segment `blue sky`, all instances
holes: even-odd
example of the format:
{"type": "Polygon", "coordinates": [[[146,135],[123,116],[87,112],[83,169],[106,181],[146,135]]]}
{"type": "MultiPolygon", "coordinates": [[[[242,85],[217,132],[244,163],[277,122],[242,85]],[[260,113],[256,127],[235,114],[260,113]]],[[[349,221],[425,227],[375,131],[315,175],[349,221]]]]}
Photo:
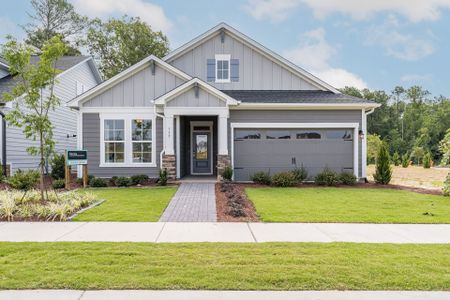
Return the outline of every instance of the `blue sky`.
{"type": "MultiPolygon", "coordinates": [[[[139,16],[157,29],[163,30],[169,37],[172,50],[220,22],[224,21],[271,49],[335,86],[353,85],[390,91],[396,85],[410,86],[418,83],[435,95],[442,94],[450,98],[450,0],[301,0],[230,0],[226,1],[196,0],[187,1],[153,0],[69,0],[74,4],[78,11],[91,17],[99,17],[104,19],[124,15],[139,16]]],[[[3,3],[0,15],[0,36],[10,33],[20,38],[24,36],[18,24],[23,24],[27,22],[26,10],[30,10],[29,0],[16,0],[3,3]]]]}

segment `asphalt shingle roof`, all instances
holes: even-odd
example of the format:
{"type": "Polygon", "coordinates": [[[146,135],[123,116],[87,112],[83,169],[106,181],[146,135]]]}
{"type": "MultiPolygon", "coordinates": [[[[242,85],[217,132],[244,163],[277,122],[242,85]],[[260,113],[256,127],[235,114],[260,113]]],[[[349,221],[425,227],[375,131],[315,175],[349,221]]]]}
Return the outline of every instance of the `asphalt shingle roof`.
{"type": "Polygon", "coordinates": [[[338,94],[327,91],[305,90],[222,90],[222,92],[243,103],[317,103],[315,104],[324,103],[341,103],[345,104],[354,103],[373,103],[372,101],[343,94],[338,94]]]}

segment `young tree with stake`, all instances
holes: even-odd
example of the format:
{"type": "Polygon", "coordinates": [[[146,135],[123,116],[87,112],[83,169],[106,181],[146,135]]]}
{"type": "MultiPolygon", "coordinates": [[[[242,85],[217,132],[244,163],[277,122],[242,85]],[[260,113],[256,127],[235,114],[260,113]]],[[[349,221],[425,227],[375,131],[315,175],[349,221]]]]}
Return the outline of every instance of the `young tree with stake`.
{"type": "Polygon", "coordinates": [[[66,48],[59,36],[55,36],[45,43],[42,49],[42,52],[37,63],[31,64],[30,59],[33,52],[32,48],[25,44],[18,43],[14,38],[8,37],[7,41],[2,48],[2,57],[7,60],[11,74],[18,77],[19,81],[10,93],[6,93],[2,96],[6,102],[14,101],[12,109],[6,116],[8,123],[14,126],[21,128],[27,139],[38,141],[38,145],[28,147],[27,152],[32,155],[38,155],[40,159],[39,161],[40,183],[41,199],[45,200],[44,174],[45,162],[45,158],[50,156],[54,151],[53,126],[49,117],[49,112],[60,105],[60,101],[53,91],[56,83],[56,77],[59,72],[55,67],[55,62],[65,53],[66,48]]]}

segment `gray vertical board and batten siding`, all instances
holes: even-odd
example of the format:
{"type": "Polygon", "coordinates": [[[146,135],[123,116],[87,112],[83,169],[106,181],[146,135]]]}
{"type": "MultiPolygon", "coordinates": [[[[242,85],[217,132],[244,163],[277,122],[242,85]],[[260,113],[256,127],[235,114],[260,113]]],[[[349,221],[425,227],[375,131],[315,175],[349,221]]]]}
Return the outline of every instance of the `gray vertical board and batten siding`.
{"type": "MultiPolygon", "coordinates": [[[[71,109],[65,106],[65,103],[76,97],[76,81],[80,82],[84,84],[86,90],[96,86],[98,82],[91,69],[88,62],[84,62],[58,77],[58,81],[55,87],[55,93],[59,98],[61,103],[59,107],[54,110],[49,112],[49,117],[54,127],[53,134],[56,142],[55,149],[57,153],[63,153],[67,148],[75,149],[77,145],[77,113],[71,109]]],[[[11,163],[13,172],[18,170],[37,169],[39,162],[39,157],[29,155],[26,150],[30,146],[38,147],[38,142],[27,139],[20,128],[9,126],[7,128],[7,160],[11,163]]],[[[49,91],[44,89],[43,96],[48,95],[49,91]]]]}
{"type": "Polygon", "coordinates": [[[155,70],[155,75],[152,74],[150,67],[147,67],[140,71],[134,74],[98,95],[84,103],[83,106],[88,107],[150,107],[155,105],[150,101],[164,94],[185,82],[186,81],[160,67],[157,64],[155,70]]]}
{"type": "MultiPolygon", "coordinates": [[[[362,114],[361,110],[295,110],[297,111],[289,110],[290,111],[282,110],[230,110],[230,114],[228,130],[229,130],[228,139],[229,153],[231,153],[232,138],[231,131],[231,123],[310,123],[358,123],[361,130],[362,114]]],[[[362,177],[362,161],[361,157],[362,153],[361,147],[362,143],[359,139],[358,146],[358,162],[359,176],[362,177]]]]}
{"type": "Polygon", "coordinates": [[[178,57],[168,62],[177,68],[194,77],[200,78],[215,87],[222,90],[318,90],[319,88],[305,80],[283,66],[269,59],[253,49],[226,33],[223,44],[219,34],[218,34],[206,41],[190,50],[178,57]],[[207,63],[208,59],[215,59],[215,54],[231,54],[231,59],[239,59],[239,80],[235,82],[225,83],[217,83],[208,81],[207,74],[207,63]]]}
{"type": "Polygon", "coordinates": [[[224,100],[222,100],[201,88],[199,88],[198,98],[195,94],[195,89],[193,86],[190,90],[186,91],[180,95],[167,102],[166,106],[169,107],[225,107],[226,104],[224,100]]]}
{"type": "Polygon", "coordinates": [[[159,159],[163,144],[163,122],[161,118],[156,118],[156,135],[155,139],[156,153],[156,159],[157,167],[100,167],[100,151],[101,143],[100,136],[101,138],[100,129],[100,117],[98,113],[83,113],[83,148],[88,151],[88,166],[89,174],[100,177],[108,178],[114,176],[128,176],[140,174],[145,174],[153,178],[158,177],[159,171],[159,159]]]}

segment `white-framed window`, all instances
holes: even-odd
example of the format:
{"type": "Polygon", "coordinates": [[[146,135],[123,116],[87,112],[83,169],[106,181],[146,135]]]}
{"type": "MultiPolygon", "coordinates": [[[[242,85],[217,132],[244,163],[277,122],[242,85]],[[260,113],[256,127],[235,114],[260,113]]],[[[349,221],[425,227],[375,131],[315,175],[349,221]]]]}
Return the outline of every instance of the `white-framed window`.
{"type": "Polygon", "coordinates": [[[155,118],[154,114],[125,114],[121,115],[106,113],[102,113],[100,116],[101,145],[100,150],[100,167],[155,167],[156,163],[155,142],[154,143],[155,133],[155,118]]]}
{"type": "Polygon", "coordinates": [[[216,74],[215,78],[217,83],[226,83],[230,82],[230,74],[231,70],[230,65],[231,55],[225,54],[217,54],[216,56],[215,54],[216,70],[216,74]]]}

